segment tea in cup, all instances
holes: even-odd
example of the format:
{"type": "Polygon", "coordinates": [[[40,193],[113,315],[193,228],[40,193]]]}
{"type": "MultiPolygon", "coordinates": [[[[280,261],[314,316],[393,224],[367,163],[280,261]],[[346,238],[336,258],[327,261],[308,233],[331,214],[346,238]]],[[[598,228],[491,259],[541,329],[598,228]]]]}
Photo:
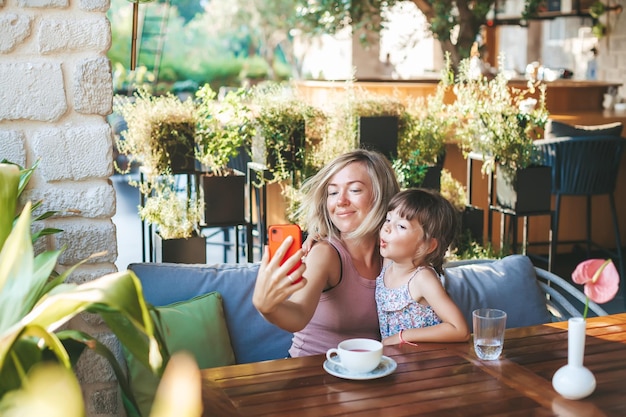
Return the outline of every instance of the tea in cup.
{"type": "Polygon", "coordinates": [[[368,373],[375,369],[381,361],[383,348],[382,343],[376,340],[360,338],[348,339],[341,342],[337,348],[332,348],[327,351],[326,356],[328,360],[344,368],[351,373],[368,373]]]}

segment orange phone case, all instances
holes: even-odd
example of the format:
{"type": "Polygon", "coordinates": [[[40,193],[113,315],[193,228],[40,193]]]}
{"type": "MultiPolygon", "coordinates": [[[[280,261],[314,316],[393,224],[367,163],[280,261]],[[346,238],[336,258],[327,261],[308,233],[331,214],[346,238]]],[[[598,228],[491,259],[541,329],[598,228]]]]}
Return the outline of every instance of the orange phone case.
{"type": "MultiPolygon", "coordinates": [[[[286,254],[283,258],[283,262],[290,257],[302,247],[302,233],[300,227],[295,224],[282,224],[278,225],[271,225],[268,230],[268,243],[270,258],[271,259],[278,248],[287,236],[292,236],[293,242],[286,254]]],[[[297,269],[301,264],[300,262],[289,271],[290,274],[297,269]]]]}

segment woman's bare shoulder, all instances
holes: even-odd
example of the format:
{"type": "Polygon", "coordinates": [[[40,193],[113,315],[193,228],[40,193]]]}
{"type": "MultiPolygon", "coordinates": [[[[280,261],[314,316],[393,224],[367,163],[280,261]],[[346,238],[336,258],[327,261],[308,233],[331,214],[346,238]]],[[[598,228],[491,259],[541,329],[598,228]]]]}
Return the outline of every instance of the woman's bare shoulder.
{"type": "Polygon", "coordinates": [[[329,242],[324,240],[316,242],[307,255],[306,260],[310,259],[315,262],[334,259],[339,260],[339,255],[337,251],[329,242]]]}
{"type": "Polygon", "coordinates": [[[338,252],[331,244],[326,241],[321,241],[316,243],[306,257],[304,261],[307,267],[307,272],[311,275],[319,277],[325,280],[329,280],[333,281],[333,277],[338,277],[341,272],[341,261],[338,252]]]}

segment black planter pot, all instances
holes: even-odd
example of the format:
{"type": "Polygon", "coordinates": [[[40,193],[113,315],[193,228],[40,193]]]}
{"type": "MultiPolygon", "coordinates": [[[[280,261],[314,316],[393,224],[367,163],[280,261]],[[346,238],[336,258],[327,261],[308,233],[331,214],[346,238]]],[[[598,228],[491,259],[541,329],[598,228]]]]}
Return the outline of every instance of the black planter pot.
{"type": "Polygon", "coordinates": [[[501,166],[496,166],[496,201],[499,207],[511,210],[517,215],[526,215],[550,212],[551,208],[551,167],[537,165],[514,171],[501,166]]]}
{"type": "MultiPolygon", "coordinates": [[[[280,157],[285,164],[293,171],[302,170],[304,163],[305,137],[305,123],[304,119],[293,132],[286,143],[281,148],[280,152],[280,157]]],[[[278,163],[279,158],[276,152],[276,148],[274,148],[267,154],[267,163],[269,167],[275,167],[278,163]]]]}
{"type": "Polygon", "coordinates": [[[171,263],[202,264],[206,263],[206,242],[204,237],[200,236],[196,236],[185,239],[162,239],[158,233],[154,233],[155,245],[155,261],[161,263],[166,262],[171,263]]]}
{"type": "Polygon", "coordinates": [[[441,173],[443,169],[446,154],[444,152],[439,156],[436,164],[432,166],[428,167],[427,171],[421,186],[423,188],[433,189],[434,190],[441,191],[441,173]]]}
{"type": "Polygon", "coordinates": [[[474,206],[466,206],[460,215],[460,227],[461,235],[465,236],[467,233],[472,240],[482,244],[484,235],[483,236],[484,224],[484,209],[474,206]]]}
{"type": "Polygon", "coordinates": [[[386,156],[389,160],[393,160],[397,158],[398,131],[399,131],[398,120],[397,116],[361,116],[358,121],[359,143],[362,148],[379,151],[386,156]]]}
{"type": "Polygon", "coordinates": [[[237,170],[233,170],[234,175],[222,176],[217,176],[205,174],[200,174],[200,185],[205,204],[205,213],[204,226],[211,227],[240,225],[245,224],[245,193],[246,179],[245,174],[237,170]]]}
{"type": "Polygon", "coordinates": [[[304,118],[294,129],[289,137],[263,137],[259,135],[253,138],[252,151],[252,161],[259,164],[266,166],[272,174],[277,170],[281,180],[290,177],[284,173],[291,173],[290,180],[295,180],[297,173],[304,169],[306,151],[307,149],[305,131],[305,123],[304,118]]]}

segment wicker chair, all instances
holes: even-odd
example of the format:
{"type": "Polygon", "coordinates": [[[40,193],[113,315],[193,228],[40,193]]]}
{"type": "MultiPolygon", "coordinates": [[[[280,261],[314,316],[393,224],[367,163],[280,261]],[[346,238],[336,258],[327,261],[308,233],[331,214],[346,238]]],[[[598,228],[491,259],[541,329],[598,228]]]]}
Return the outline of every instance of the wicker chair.
{"type": "MultiPolygon", "coordinates": [[[[552,167],[552,193],[555,197],[555,211],[553,228],[552,249],[556,255],[557,244],[585,243],[589,257],[592,246],[600,249],[619,262],[619,272],[623,280],[626,276],[614,196],[618,172],[621,159],[626,143],[626,139],[619,136],[584,136],[537,140],[535,144],[543,159],[542,163],[552,167]],[[558,234],[561,200],[563,196],[586,196],[586,240],[559,240],[558,234]],[[609,199],[616,244],[615,251],[594,243],[591,236],[591,222],[592,196],[607,195],[609,199]]],[[[622,285],[622,290],[626,296],[626,285],[622,285]]]]}

